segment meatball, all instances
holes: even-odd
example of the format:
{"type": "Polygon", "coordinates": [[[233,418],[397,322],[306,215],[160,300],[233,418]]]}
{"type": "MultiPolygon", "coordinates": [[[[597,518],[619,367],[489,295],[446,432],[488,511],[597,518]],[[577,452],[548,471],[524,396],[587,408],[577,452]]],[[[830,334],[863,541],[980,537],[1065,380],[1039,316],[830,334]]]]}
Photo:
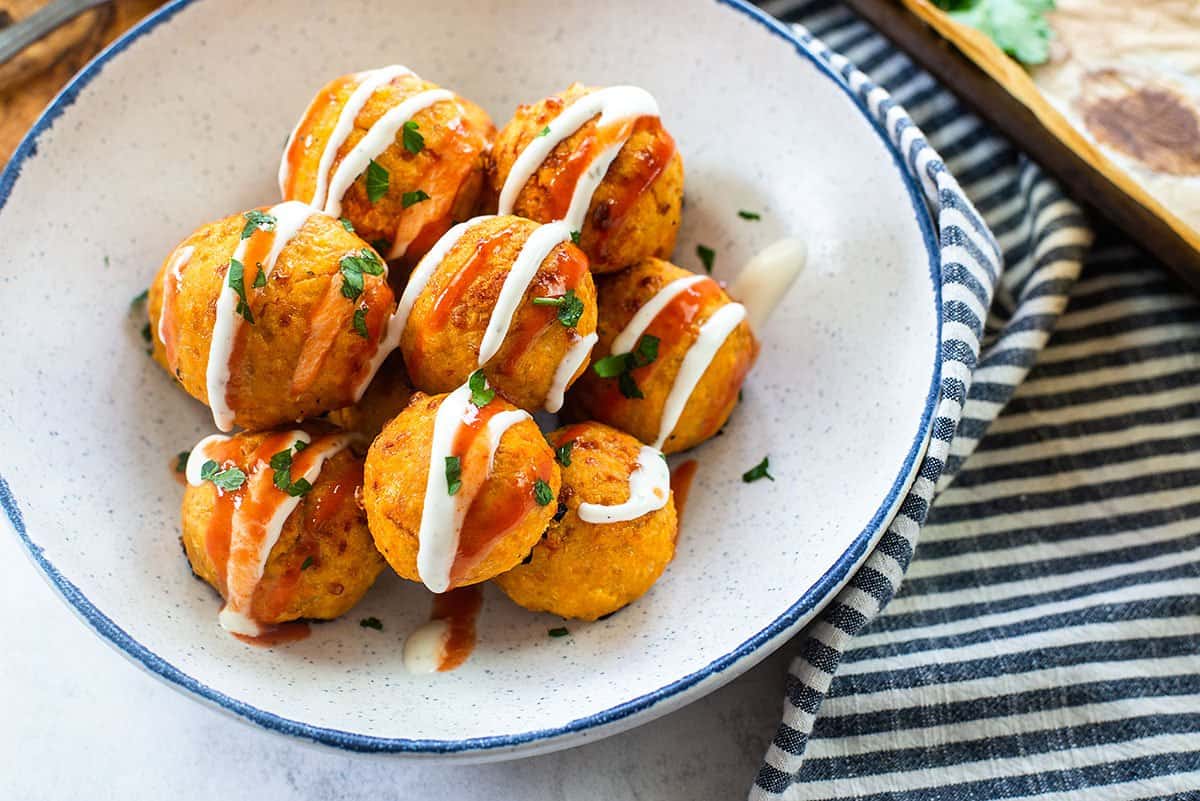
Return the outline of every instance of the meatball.
{"type": "Polygon", "coordinates": [[[657,259],[648,259],[625,271],[598,279],[599,313],[597,359],[572,392],[572,410],[577,416],[606,422],[669,454],[688,449],[717,434],[736,405],[742,382],[757,356],[759,345],[746,322],[744,307],[733,302],[715,281],[657,259]]]}
{"type": "Polygon", "coordinates": [[[412,397],[413,389],[408,379],[400,352],[396,351],[386,358],[359,402],[353,406],[331,412],[328,420],[341,428],[358,434],[364,447],[376,438],[387,422],[401,412],[412,397]]]}
{"type": "Polygon", "coordinates": [[[585,255],[571,242],[570,234],[561,223],[543,226],[519,217],[481,217],[452,228],[415,270],[401,299],[399,315],[407,318],[399,341],[413,385],[426,392],[447,392],[460,385],[481,366],[491,384],[512,403],[529,411],[543,407],[557,412],[567,387],[583,372],[596,337],[596,297],[585,255]]]}
{"type": "Polygon", "coordinates": [[[542,540],[533,548],[528,561],[497,577],[495,582],[517,604],[533,611],[546,611],[563,617],[593,620],[618,610],[647,592],[674,556],[678,530],[677,515],[669,485],[669,473],[662,455],[626,434],[599,423],[588,422],[561,429],[548,436],[563,466],[559,513],[542,540]]]}
{"type": "Polygon", "coordinates": [[[613,272],[650,256],[668,258],[673,251],[680,220],[683,192],[683,163],[672,138],[662,126],[656,100],[642,89],[624,86],[601,89],[575,84],[559,95],[518,107],[514,118],[500,130],[492,150],[489,178],[491,196],[501,214],[515,214],[541,222],[564,220],[579,233],[579,244],[589,257],[593,272],[613,272]]]}
{"type": "Polygon", "coordinates": [[[331,619],[344,614],[363,597],[385,565],[373,544],[358,496],[363,474],[363,461],[348,449],[349,437],[320,426],[308,425],[298,429],[208,437],[196,446],[187,461],[188,484],[182,506],[182,542],[193,572],[216,589],[227,600],[219,621],[236,634],[258,636],[275,624],[302,618],[331,619]]]}
{"type": "Polygon", "coordinates": [[[279,171],[282,198],[300,200],[349,221],[360,235],[388,258],[413,265],[454,222],[474,215],[484,183],[485,156],[495,132],[489,116],[475,104],[416,75],[400,65],[337,77],[316,94],[287,142],[279,171]]]}
{"type": "Polygon", "coordinates": [[[483,581],[511,568],[525,556],[547,528],[555,512],[561,477],[553,453],[531,417],[502,399],[480,378],[446,395],[416,394],[407,408],[386,425],[368,451],[365,470],[364,499],[370,530],[381,553],[401,577],[422,582],[436,593],[483,581]]]}
{"type": "Polygon", "coordinates": [[[269,428],[355,404],[391,344],[386,341],[396,301],[386,279],[386,266],[364,242],[333,219],[295,201],[231,216],[201,227],[176,248],[162,266],[149,291],[148,308],[155,360],[167,369],[190,395],[210,405],[217,427],[228,432],[234,424],[251,429],[269,428]]]}

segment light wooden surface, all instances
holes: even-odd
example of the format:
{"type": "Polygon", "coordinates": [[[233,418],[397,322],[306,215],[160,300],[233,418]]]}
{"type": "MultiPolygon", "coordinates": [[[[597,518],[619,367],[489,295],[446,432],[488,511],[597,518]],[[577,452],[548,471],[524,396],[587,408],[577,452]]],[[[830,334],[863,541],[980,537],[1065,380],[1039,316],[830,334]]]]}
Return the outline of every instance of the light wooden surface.
{"type": "MultiPolygon", "coordinates": [[[[166,0],[115,0],[115,2],[89,11],[33,46],[9,63],[0,66],[0,165],[6,164],[21,139],[53,97],[81,67],[105,46],[166,0]]],[[[0,11],[0,21],[6,24],[25,17],[46,3],[42,0],[6,0],[0,11]]]]}

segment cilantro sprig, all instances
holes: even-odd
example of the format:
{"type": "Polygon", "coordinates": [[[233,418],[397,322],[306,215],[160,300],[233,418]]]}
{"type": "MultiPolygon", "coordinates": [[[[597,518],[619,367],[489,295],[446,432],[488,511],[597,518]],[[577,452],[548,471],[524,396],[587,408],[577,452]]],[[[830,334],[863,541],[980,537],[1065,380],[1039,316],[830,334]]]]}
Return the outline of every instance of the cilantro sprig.
{"type": "Polygon", "coordinates": [[[239,468],[233,467],[222,470],[217,462],[210,459],[202,465],[200,477],[202,481],[210,481],[221,491],[233,491],[239,489],[244,483],[247,475],[239,468]]]}
{"type": "Polygon", "coordinates": [[[534,493],[535,501],[541,506],[545,506],[551,503],[554,499],[554,493],[549,484],[545,481],[541,479],[536,479],[534,485],[534,493]]]}
{"type": "Polygon", "coordinates": [[[564,327],[571,328],[577,325],[584,311],[584,305],[573,289],[568,289],[563,296],[553,297],[537,297],[532,300],[533,305],[552,306],[558,306],[557,318],[564,327]]]}
{"type": "Polygon", "coordinates": [[[769,457],[765,457],[759,463],[742,475],[742,480],[747,483],[751,483],[760,479],[766,478],[774,482],[775,478],[769,473],[769,457]]]}
{"type": "Polygon", "coordinates": [[[555,459],[564,467],[569,467],[571,464],[571,456],[575,440],[569,440],[555,449],[555,459]]]}
{"type": "Polygon", "coordinates": [[[470,402],[475,406],[481,408],[490,403],[495,398],[495,390],[489,387],[483,370],[479,369],[472,373],[468,380],[468,387],[471,393],[470,402]]]}
{"type": "Polygon", "coordinates": [[[234,290],[238,298],[238,302],[235,308],[235,312],[243,317],[250,325],[256,322],[248,303],[244,280],[244,265],[238,259],[231,259],[229,266],[227,277],[228,286],[234,290]]]}
{"type": "Polygon", "coordinates": [[[363,291],[364,279],[364,274],[375,276],[383,275],[384,266],[377,256],[369,249],[363,248],[356,253],[352,253],[345,256],[339,262],[340,271],[343,278],[343,283],[341,289],[343,296],[355,301],[363,291]]]}
{"type": "Polygon", "coordinates": [[[447,456],[445,459],[445,475],[447,483],[448,494],[452,496],[456,494],[461,488],[462,484],[461,477],[461,458],[457,456],[447,456]]]}
{"type": "Polygon", "coordinates": [[[425,191],[418,189],[413,191],[403,193],[401,198],[402,208],[407,209],[416,204],[429,199],[431,197],[425,191]]]}
{"type": "Polygon", "coordinates": [[[242,230],[240,238],[244,240],[249,238],[256,230],[273,231],[278,220],[271,214],[257,210],[252,210],[244,213],[243,217],[247,220],[242,230]]]}
{"type": "Polygon", "coordinates": [[[410,120],[404,123],[402,133],[402,142],[405,149],[413,154],[419,154],[425,147],[424,137],[419,131],[419,125],[414,121],[410,120]]]}
{"type": "Polygon", "coordinates": [[[706,273],[711,275],[713,268],[715,257],[715,251],[711,248],[704,245],[697,245],[696,250],[697,255],[701,262],[704,268],[706,273]]]}
{"type": "Polygon", "coordinates": [[[387,170],[372,159],[368,164],[366,172],[366,190],[369,202],[373,204],[386,194],[389,188],[390,176],[387,170]]]}
{"type": "Polygon", "coordinates": [[[292,446],[273,455],[268,463],[273,471],[273,483],[279,489],[292,497],[298,497],[307,494],[312,488],[311,482],[302,477],[292,482],[291,471],[293,456],[293,449],[298,451],[308,444],[300,440],[292,446]]]}
{"type": "Polygon", "coordinates": [[[657,359],[660,339],[652,335],[642,334],[631,353],[612,354],[596,361],[593,365],[593,371],[602,378],[617,378],[620,391],[625,398],[638,399],[645,397],[632,376],[632,370],[649,365],[657,359]]]}

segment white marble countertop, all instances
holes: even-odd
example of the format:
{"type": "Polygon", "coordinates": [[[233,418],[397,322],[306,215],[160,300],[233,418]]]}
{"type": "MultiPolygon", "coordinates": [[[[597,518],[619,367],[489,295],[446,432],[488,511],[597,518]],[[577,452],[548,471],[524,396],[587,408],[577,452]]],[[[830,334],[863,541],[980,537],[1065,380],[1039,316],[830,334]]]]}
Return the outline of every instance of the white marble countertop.
{"type": "Polygon", "coordinates": [[[53,592],[10,532],[0,529],[0,625],[6,636],[0,661],[0,798],[30,800],[163,798],[175,801],[250,798],[260,801],[311,799],[334,801],[434,798],[504,801],[654,799],[658,801],[744,798],[780,715],[788,647],[727,686],[673,714],[624,733],[580,748],[522,760],[474,766],[405,761],[387,757],[348,755],[307,745],[261,730],[197,703],[136,667],[85,627],[53,592]]]}

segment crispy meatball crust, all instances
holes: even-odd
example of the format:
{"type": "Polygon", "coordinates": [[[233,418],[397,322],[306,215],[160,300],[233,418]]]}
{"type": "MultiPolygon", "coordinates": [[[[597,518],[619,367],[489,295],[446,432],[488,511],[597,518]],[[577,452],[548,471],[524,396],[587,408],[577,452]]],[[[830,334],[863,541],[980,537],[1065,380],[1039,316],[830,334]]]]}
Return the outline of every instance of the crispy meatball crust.
{"type": "MultiPolygon", "coordinates": [[[[372,203],[367,192],[365,176],[358,177],[344,195],[340,215],[350,220],[361,237],[378,244],[386,257],[398,229],[416,237],[403,256],[403,263],[412,266],[454,221],[470,218],[476,212],[485,183],[485,156],[496,131],[488,115],[476,104],[456,94],[453,102],[439,102],[415,114],[412,119],[425,144],[416,154],[403,145],[403,131],[398,132],[395,141],[373,160],[388,173],[388,191],[372,203]],[[404,195],[419,190],[429,195],[429,199],[404,208],[404,195]]],[[[303,116],[285,158],[292,160],[291,178],[281,187],[284,198],[312,202],[322,153],[346,103],[360,82],[354,74],[336,78],[318,92],[303,116]]],[[[441,88],[414,75],[402,75],[375,90],[355,119],[354,126],[331,165],[329,176],[379,119],[391,109],[420,92],[441,88]]]]}
{"type": "MultiPolygon", "coordinates": [[[[368,452],[365,470],[364,499],[369,525],[377,547],[394,570],[405,579],[421,581],[417,566],[419,536],[436,413],[445,395],[416,394],[407,408],[387,424],[368,452]]],[[[536,479],[545,480],[556,498],[562,481],[560,471],[547,442],[530,418],[509,428],[500,440],[488,478],[482,484],[468,514],[469,521],[477,510],[512,508],[515,494],[521,495],[518,505],[525,505],[536,479]]],[[[452,576],[451,588],[482,582],[518,564],[543,534],[557,510],[554,501],[546,505],[530,504],[526,512],[492,543],[489,551],[457,577],[452,576]]],[[[497,397],[494,401],[507,409],[516,408],[497,397]]]]}
{"type": "MultiPolygon", "coordinates": [[[[270,277],[261,288],[253,286],[256,266],[245,264],[244,286],[255,323],[241,322],[240,333],[244,346],[232,358],[226,401],[235,412],[234,423],[248,429],[270,428],[325,413],[354,403],[354,389],[386,331],[387,322],[395,308],[395,297],[383,276],[364,275],[363,293],[354,302],[341,293],[340,259],[359,253],[369,246],[330,217],[314,213],[280,253],[270,277]],[[359,308],[366,308],[367,338],[355,330],[353,318],[359,308]]],[[[179,245],[195,249],[185,265],[171,312],[176,350],[175,364],[171,365],[157,329],[163,309],[163,277],[172,259],[168,255],[149,289],[148,308],[154,359],[171,373],[191,396],[209,404],[206,376],[218,297],[247,219],[240,213],[201,227],[179,245]]]]}
{"type": "Polygon", "coordinates": [[[364,448],[377,437],[387,423],[404,409],[409,402],[414,391],[408,379],[400,352],[395,350],[384,361],[359,402],[355,405],[331,412],[328,416],[329,421],[341,428],[361,435],[364,448]]]}
{"type": "MultiPolygon", "coordinates": [[[[471,227],[446,255],[413,305],[400,345],[413,385],[426,392],[448,392],[461,385],[478,367],[478,356],[487,326],[506,279],[522,247],[539,225],[529,220],[508,216],[483,221],[471,227]],[[451,306],[443,300],[459,288],[463,290],[451,306]]],[[[500,350],[482,367],[491,385],[514,404],[529,411],[543,407],[560,363],[572,344],[596,330],[596,292],[584,254],[569,241],[553,247],[542,263],[522,298],[500,350]],[[571,286],[584,309],[578,321],[568,329],[557,320],[557,307],[533,304],[535,298],[561,296],[571,286]]],[[[581,364],[572,381],[587,368],[581,364]]]]}
{"type": "MultiPolygon", "coordinates": [[[[346,448],[325,461],[317,480],[284,524],[280,537],[271,551],[262,578],[251,601],[251,617],[265,624],[280,623],[302,618],[333,619],[347,612],[362,598],[382,570],[385,562],[374,546],[359,498],[362,481],[362,460],[346,448]]],[[[206,481],[200,487],[187,486],[182,505],[182,542],[193,572],[220,592],[216,569],[207,550],[208,527],[216,504],[217,488],[206,481]]],[[[266,437],[264,433],[235,435],[240,442],[243,461],[266,437]]]]}
{"type": "Polygon", "coordinates": [[[495,582],[515,603],[530,610],[549,612],[563,617],[593,620],[618,610],[647,592],[674,556],[679,524],[672,495],[665,507],[629,521],[606,524],[585,523],[578,516],[578,506],[584,502],[616,505],[629,499],[629,476],[636,468],[641,443],[626,434],[599,423],[587,422],[560,429],[547,437],[557,447],[573,440],[569,466],[563,468],[563,487],[559,499],[566,512],[551,525],[544,538],[533,548],[530,560],[497,577],[495,582]]]}
{"type": "MultiPolygon", "coordinates": [[[[655,364],[633,371],[643,399],[625,398],[619,390],[617,378],[601,378],[591,369],[581,377],[571,395],[571,409],[574,416],[599,420],[629,433],[646,443],[653,443],[658,436],[663,408],[687,351],[696,338],[695,330],[729,299],[723,290],[715,289],[689,326],[691,333],[673,340],[661,339],[655,364]]],[[[661,449],[668,454],[692,448],[716,434],[727,421],[737,401],[742,382],[757,356],[758,344],[748,324],[743,320],[722,344],[690,396],[680,418],[661,449]]],[[[661,259],[648,259],[623,272],[598,279],[599,313],[598,342],[592,356],[597,360],[609,354],[613,340],[628,324],[636,312],[667,283],[693,274],[661,259]]]]}
{"type": "MultiPolygon", "coordinates": [[[[684,177],[682,158],[658,118],[646,118],[638,122],[591,199],[579,242],[589,257],[593,273],[612,272],[651,256],[667,259],[673,251],[681,217],[684,177]],[[636,198],[614,221],[612,210],[621,206],[623,196],[641,189],[636,198]]],[[[495,208],[501,189],[520,153],[567,106],[598,88],[575,83],[562,93],[537,102],[519,106],[512,120],[499,131],[492,150],[488,175],[491,207],[495,208]]],[[[598,123],[594,118],[555,148],[518,195],[513,213],[541,222],[556,220],[550,187],[573,155],[594,132],[598,123]]]]}

